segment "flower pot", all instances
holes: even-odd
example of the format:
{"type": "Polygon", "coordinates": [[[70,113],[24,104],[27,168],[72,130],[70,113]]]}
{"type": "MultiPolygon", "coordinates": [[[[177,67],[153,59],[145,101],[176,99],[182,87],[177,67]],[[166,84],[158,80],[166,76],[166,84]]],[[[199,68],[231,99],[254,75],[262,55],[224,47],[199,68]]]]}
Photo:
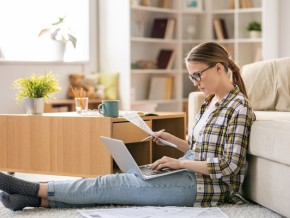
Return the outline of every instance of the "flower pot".
{"type": "Polygon", "coordinates": [[[261,31],[249,31],[249,34],[250,38],[261,38],[261,31]]]}
{"type": "Polygon", "coordinates": [[[43,61],[60,61],[60,62],[64,61],[65,50],[66,48],[66,43],[60,41],[54,40],[51,39],[46,37],[41,37],[43,38],[39,38],[39,46],[38,50],[41,51],[38,55],[38,60],[43,61]]]}
{"type": "Polygon", "coordinates": [[[32,115],[36,115],[43,114],[44,112],[44,99],[42,98],[27,98],[25,99],[26,107],[27,114],[32,115]]]}
{"type": "Polygon", "coordinates": [[[64,56],[65,52],[66,44],[62,42],[54,40],[50,40],[48,44],[47,42],[47,47],[45,52],[48,59],[52,61],[62,61],[64,60],[64,56]]]}

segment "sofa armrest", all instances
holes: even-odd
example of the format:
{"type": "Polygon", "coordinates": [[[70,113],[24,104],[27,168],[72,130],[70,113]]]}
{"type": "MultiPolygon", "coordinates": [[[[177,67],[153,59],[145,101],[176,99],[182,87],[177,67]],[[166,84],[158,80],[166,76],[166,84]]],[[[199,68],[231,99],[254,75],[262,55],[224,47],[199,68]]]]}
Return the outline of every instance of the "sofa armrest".
{"type": "Polygon", "coordinates": [[[195,117],[198,113],[200,110],[200,108],[205,99],[203,92],[195,91],[196,92],[192,92],[189,94],[188,103],[188,130],[191,130],[192,128],[193,122],[195,117]]]}

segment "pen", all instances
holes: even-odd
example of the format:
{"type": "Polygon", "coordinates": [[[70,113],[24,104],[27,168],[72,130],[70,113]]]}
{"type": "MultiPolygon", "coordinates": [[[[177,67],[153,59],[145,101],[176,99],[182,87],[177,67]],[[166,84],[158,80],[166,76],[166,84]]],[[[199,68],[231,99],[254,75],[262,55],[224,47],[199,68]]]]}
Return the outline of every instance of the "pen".
{"type": "MultiPolygon", "coordinates": [[[[141,142],[145,141],[151,138],[152,138],[151,134],[150,136],[148,136],[145,138],[141,140],[141,142]]],[[[161,129],[163,130],[160,130],[154,133],[158,133],[166,131],[164,130],[166,129],[161,129]]]]}

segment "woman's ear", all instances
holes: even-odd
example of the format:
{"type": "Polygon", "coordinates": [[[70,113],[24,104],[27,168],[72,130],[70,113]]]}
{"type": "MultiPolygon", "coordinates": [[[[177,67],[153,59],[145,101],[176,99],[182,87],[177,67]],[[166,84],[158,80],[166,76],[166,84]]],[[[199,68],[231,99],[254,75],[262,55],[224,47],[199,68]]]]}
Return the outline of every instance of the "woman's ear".
{"type": "Polygon", "coordinates": [[[216,65],[216,69],[218,73],[219,72],[224,69],[224,67],[221,63],[217,63],[216,65]]]}

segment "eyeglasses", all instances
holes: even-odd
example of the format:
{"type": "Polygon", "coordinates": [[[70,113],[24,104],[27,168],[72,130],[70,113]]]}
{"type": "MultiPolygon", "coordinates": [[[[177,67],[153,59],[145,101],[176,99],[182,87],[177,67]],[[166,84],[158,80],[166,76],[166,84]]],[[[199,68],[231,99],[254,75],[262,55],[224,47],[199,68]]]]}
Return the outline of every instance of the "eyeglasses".
{"type": "Polygon", "coordinates": [[[199,82],[201,81],[201,77],[204,72],[209,69],[214,67],[217,63],[212,63],[214,64],[209,64],[211,65],[207,68],[201,71],[193,73],[194,74],[189,74],[188,76],[190,80],[194,83],[195,82],[199,82]]]}

